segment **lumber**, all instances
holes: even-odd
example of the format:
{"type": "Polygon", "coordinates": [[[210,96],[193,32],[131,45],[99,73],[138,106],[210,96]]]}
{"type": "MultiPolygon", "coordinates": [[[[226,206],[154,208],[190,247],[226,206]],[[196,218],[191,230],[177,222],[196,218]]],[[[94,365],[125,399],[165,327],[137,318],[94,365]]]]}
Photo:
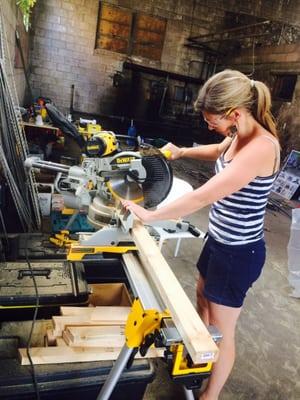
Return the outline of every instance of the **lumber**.
{"type": "MultiPolygon", "coordinates": [[[[218,352],[218,348],[200,317],[178,281],[175,275],[161,253],[157,245],[148,232],[140,220],[135,220],[132,228],[131,235],[138,249],[138,254],[143,267],[147,276],[151,277],[153,283],[159,292],[161,297],[171,314],[174,323],[181,336],[186,348],[195,364],[217,360],[218,352]]],[[[126,264],[132,262],[133,253],[123,254],[124,260],[126,264]]]]}
{"type": "Polygon", "coordinates": [[[71,306],[61,306],[60,309],[60,314],[63,316],[90,316],[93,311],[95,307],[89,307],[71,306]]]}
{"type": "Polygon", "coordinates": [[[66,326],[70,326],[91,325],[99,325],[99,322],[95,321],[92,321],[87,317],[82,316],[78,315],[79,316],[73,315],[75,316],[53,316],[52,319],[54,327],[53,331],[53,335],[56,337],[62,336],[62,333],[66,326]]]}
{"type": "Polygon", "coordinates": [[[90,318],[92,320],[104,321],[106,322],[111,321],[111,323],[116,322],[116,324],[120,323],[124,323],[127,319],[129,313],[131,309],[130,307],[120,306],[107,306],[85,307],[81,307],[61,306],[60,311],[62,316],[86,316],[86,320],[90,318]]]}
{"type": "Polygon", "coordinates": [[[63,337],[66,342],[69,346],[78,347],[122,347],[125,342],[124,327],[118,326],[96,326],[94,327],[67,327],[63,333],[63,337]]]}
{"type": "MultiPolygon", "coordinates": [[[[74,362],[85,362],[115,360],[117,359],[121,349],[112,347],[108,348],[92,348],[63,346],[61,347],[34,347],[30,349],[30,355],[34,365],[48,364],[71,363],[74,362]]],[[[149,348],[145,358],[152,358],[163,357],[164,349],[149,348]]],[[[30,363],[26,352],[26,348],[18,348],[21,365],[29,365],[30,363]]],[[[139,353],[134,358],[142,358],[139,353]]]]}
{"type": "MultiPolygon", "coordinates": [[[[66,326],[76,326],[111,325],[122,325],[122,326],[126,324],[128,313],[129,315],[130,308],[126,307],[119,307],[120,308],[126,308],[126,310],[118,312],[114,311],[110,313],[107,310],[104,314],[95,310],[95,314],[90,313],[89,315],[85,316],[78,314],[79,315],[61,316],[53,316],[52,318],[54,326],[53,334],[55,337],[62,336],[62,333],[66,326]]],[[[113,307],[117,309],[118,307],[113,307]]]]}
{"type": "Polygon", "coordinates": [[[123,306],[115,307],[104,306],[102,307],[96,307],[94,308],[92,313],[91,314],[91,320],[94,321],[103,321],[108,324],[113,324],[115,325],[127,323],[126,322],[129,314],[131,310],[131,307],[127,307],[123,306]]]}
{"type": "Polygon", "coordinates": [[[53,329],[47,329],[46,332],[45,340],[46,342],[46,346],[56,346],[56,336],[53,331],[53,329]]]}
{"type": "Polygon", "coordinates": [[[67,346],[67,344],[65,340],[61,337],[57,337],[56,340],[56,346],[60,347],[64,346],[63,347],[67,346]]]}

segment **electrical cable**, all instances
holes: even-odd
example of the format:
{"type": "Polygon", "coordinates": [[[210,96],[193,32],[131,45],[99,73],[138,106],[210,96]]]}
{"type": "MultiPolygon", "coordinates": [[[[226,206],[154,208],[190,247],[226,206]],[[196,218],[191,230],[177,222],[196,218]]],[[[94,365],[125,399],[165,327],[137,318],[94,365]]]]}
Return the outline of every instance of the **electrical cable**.
{"type": "Polygon", "coordinates": [[[36,297],[36,301],[35,308],[30,331],[27,342],[26,349],[27,356],[29,360],[31,368],[31,373],[33,381],[34,388],[36,396],[36,400],[40,400],[40,393],[39,391],[35,368],[31,356],[30,352],[32,336],[36,321],[39,307],[40,301],[36,280],[28,255],[28,251],[27,246],[28,238],[26,235],[25,248],[25,255],[29,270],[30,270],[33,281],[35,292],[36,297]]]}

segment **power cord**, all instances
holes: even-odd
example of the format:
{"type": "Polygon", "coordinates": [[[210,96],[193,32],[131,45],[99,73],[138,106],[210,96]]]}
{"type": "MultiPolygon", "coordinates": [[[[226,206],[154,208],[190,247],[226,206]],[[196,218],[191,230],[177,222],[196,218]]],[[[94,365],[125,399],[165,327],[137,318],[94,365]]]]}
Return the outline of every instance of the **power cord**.
{"type": "Polygon", "coordinates": [[[35,290],[36,300],[35,308],[30,331],[26,347],[26,350],[27,356],[29,360],[31,368],[31,373],[33,381],[34,391],[35,389],[36,400],[40,400],[40,396],[37,379],[34,365],[31,356],[30,352],[32,336],[36,321],[40,300],[39,296],[38,289],[34,273],[30,262],[28,257],[27,246],[28,237],[26,237],[25,248],[25,255],[29,270],[30,270],[34,285],[35,290]]]}

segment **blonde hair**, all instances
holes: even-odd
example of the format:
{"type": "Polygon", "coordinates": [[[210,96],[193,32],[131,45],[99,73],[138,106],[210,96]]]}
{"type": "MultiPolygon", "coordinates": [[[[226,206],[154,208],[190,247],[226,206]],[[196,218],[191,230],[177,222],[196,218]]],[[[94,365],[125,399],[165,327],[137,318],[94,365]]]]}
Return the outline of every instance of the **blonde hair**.
{"type": "Polygon", "coordinates": [[[200,89],[198,97],[195,103],[195,109],[198,111],[205,111],[214,114],[223,114],[225,115],[236,108],[244,108],[249,111],[256,120],[275,137],[278,138],[276,123],[271,111],[271,95],[269,89],[263,82],[251,80],[245,75],[239,71],[227,69],[216,74],[206,81],[203,87],[200,89]]]}

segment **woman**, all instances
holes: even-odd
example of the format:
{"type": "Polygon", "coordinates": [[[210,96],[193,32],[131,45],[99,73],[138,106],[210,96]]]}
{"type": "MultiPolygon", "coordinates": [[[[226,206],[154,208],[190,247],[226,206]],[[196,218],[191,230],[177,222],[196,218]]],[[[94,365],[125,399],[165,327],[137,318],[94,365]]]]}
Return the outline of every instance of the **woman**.
{"type": "Polygon", "coordinates": [[[190,148],[180,148],[170,143],[164,147],[172,152],[171,160],[185,157],[206,160],[216,160],[216,175],[199,188],[154,211],[147,210],[129,201],[124,201],[123,206],[131,211],[144,222],[182,217],[212,203],[209,220],[208,237],[197,265],[200,273],[197,285],[197,300],[199,313],[205,323],[216,326],[223,335],[218,362],[214,366],[213,371],[206,388],[199,399],[204,400],[217,400],[233,366],[235,357],[235,328],[247,291],[260,275],[265,259],[265,250],[263,226],[267,199],[276,176],[280,160],[280,152],[275,123],[270,110],[271,104],[270,92],[263,82],[251,80],[239,71],[225,70],[210,78],[201,89],[195,104],[195,109],[201,111],[209,129],[220,133],[226,137],[221,143],[190,148]]]}

